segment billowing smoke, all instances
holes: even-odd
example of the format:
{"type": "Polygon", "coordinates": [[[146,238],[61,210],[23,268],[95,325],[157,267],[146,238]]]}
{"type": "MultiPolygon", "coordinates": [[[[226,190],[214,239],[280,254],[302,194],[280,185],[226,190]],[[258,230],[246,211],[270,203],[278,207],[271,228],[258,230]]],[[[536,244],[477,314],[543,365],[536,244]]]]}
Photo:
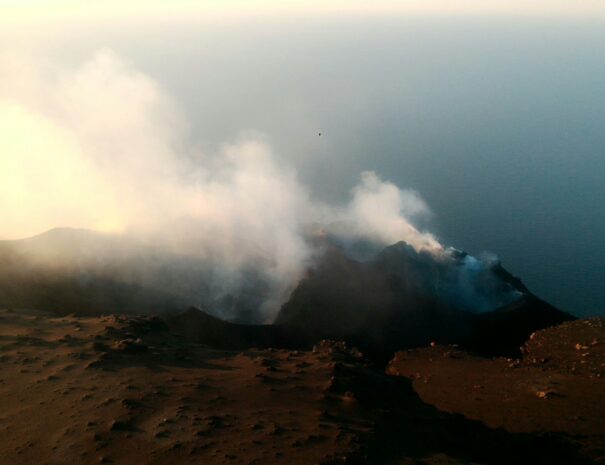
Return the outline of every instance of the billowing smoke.
{"type": "Polygon", "coordinates": [[[348,210],[348,214],[352,228],[351,233],[363,237],[369,238],[385,244],[389,244],[403,240],[419,251],[425,250],[437,253],[443,251],[443,247],[433,235],[427,232],[421,232],[412,224],[411,219],[431,214],[429,208],[416,192],[409,190],[402,191],[392,183],[382,181],[374,172],[364,172],[361,176],[361,183],[353,189],[353,197],[348,210]]]}
{"type": "MultiPolygon", "coordinates": [[[[431,212],[415,191],[403,191],[372,172],[362,172],[360,184],[352,189],[352,198],[347,205],[326,205],[313,199],[292,168],[282,163],[259,134],[243,133],[214,153],[204,152],[194,141],[183,112],[158,83],[109,50],[102,50],[80,65],[71,68],[54,66],[37,57],[5,52],[0,60],[0,128],[0,209],[3,218],[0,227],[1,238],[17,238],[33,235],[58,226],[77,227],[124,235],[209,264],[212,270],[211,302],[222,302],[226,296],[240,295],[252,280],[263,285],[259,304],[264,320],[271,320],[318,252],[308,239],[310,223],[322,224],[347,247],[361,239],[381,247],[402,240],[418,251],[436,256],[444,253],[444,248],[432,234],[419,230],[414,223],[431,212]]],[[[459,274],[460,279],[473,271],[479,262],[469,261],[468,271],[459,274]]]]}

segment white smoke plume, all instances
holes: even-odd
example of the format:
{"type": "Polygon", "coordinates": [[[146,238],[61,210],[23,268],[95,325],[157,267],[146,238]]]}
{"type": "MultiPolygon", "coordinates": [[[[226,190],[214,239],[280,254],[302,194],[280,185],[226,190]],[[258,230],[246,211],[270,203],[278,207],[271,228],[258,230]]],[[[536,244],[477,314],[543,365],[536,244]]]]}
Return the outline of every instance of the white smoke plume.
{"type": "Polygon", "coordinates": [[[387,244],[403,240],[419,251],[441,252],[443,248],[433,235],[418,230],[411,221],[428,213],[427,205],[413,191],[403,191],[370,172],[363,173],[348,205],[330,206],[312,200],[293,169],[283,164],[259,135],[248,133],[227,144],[216,154],[203,153],[192,141],[185,114],[159,84],[110,50],[101,50],[86,62],[72,68],[54,66],[35,56],[4,52],[0,58],[0,213],[0,238],[18,238],[33,235],[58,226],[78,227],[133,236],[167,247],[179,253],[204,258],[216,266],[225,288],[237,287],[242,273],[253,268],[268,281],[269,290],[263,307],[270,320],[307,267],[314,254],[303,234],[304,224],[337,220],[348,223],[350,234],[387,244]]]}
{"type": "Polygon", "coordinates": [[[352,190],[352,200],[345,213],[351,225],[351,233],[361,237],[371,239],[383,244],[390,244],[403,240],[419,251],[426,251],[438,253],[444,251],[443,247],[431,233],[419,231],[412,223],[411,219],[429,215],[430,211],[426,204],[414,190],[402,190],[392,183],[383,181],[373,172],[368,171],[361,174],[361,183],[352,190]]]}

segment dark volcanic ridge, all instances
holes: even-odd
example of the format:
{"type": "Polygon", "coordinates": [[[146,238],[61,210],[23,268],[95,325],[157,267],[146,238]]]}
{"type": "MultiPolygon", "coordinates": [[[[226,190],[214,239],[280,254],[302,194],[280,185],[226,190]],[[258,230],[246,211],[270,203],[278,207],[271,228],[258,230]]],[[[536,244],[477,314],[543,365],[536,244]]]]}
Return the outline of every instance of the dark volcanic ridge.
{"type": "Polygon", "coordinates": [[[271,325],[245,324],[256,321],[266,289],[261,278],[252,272],[244,274],[235,294],[215,294],[217,276],[210,262],[157,249],[126,238],[79,230],[60,229],[26,240],[0,242],[0,305],[6,308],[34,308],[66,314],[93,315],[114,313],[163,315],[173,328],[189,340],[227,349],[254,347],[309,348],[322,339],[342,340],[357,347],[370,357],[385,363],[396,350],[424,346],[432,342],[456,344],[484,355],[517,355],[523,343],[533,331],[575,319],[534,296],[520,280],[509,273],[493,258],[478,259],[452,248],[439,253],[418,252],[403,241],[366,256],[365,260],[354,259],[348,251],[365,247],[360,241],[347,249],[327,234],[311,237],[319,255],[281,308],[271,325]],[[228,321],[218,316],[232,315],[228,321]]]}
{"type": "Polygon", "coordinates": [[[469,311],[455,299],[444,299],[442,294],[454,291],[453,281],[460,278],[451,267],[463,267],[468,255],[453,251],[439,262],[427,253],[418,253],[402,242],[382,250],[375,260],[362,262],[349,258],[342,249],[329,244],[318,262],[308,272],[282,307],[274,323],[269,325],[250,325],[227,322],[210,315],[207,309],[192,308],[181,314],[167,316],[167,320],[173,329],[191,341],[228,349],[240,349],[248,347],[275,347],[295,349],[308,349],[323,339],[341,340],[359,348],[369,357],[384,364],[396,350],[425,346],[431,343],[455,344],[485,356],[517,356],[522,345],[533,331],[576,319],[543,301],[531,293],[520,280],[509,273],[496,261],[478,271],[476,279],[481,282],[468,297],[507,303],[490,312],[469,311]]]}

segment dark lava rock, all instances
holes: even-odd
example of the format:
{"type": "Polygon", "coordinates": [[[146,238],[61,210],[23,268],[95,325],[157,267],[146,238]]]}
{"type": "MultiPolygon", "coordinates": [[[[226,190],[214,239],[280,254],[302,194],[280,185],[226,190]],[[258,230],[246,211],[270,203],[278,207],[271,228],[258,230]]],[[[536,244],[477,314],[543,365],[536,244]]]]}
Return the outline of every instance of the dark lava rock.
{"type": "Polygon", "coordinates": [[[281,309],[275,323],[304,343],[314,343],[321,339],[341,339],[359,347],[364,354],[383,360],[399,349],[428,345],[434,341],[443,344],[457,344],[485,355],[518,355],[520,347],[533,331],[575,319],[570,315],[561,311],[531,294],[519,280],[511,275],[498,262],[481,270],[474,284],[478,287],[472,297],[484,302],[486,295],[492,305],[504,304],[491,311],[483,312],[469,311],[460,299],[450,297],[449,291],[453,272],[448,268],[465,266],[466,255],[458,252],[445,262],[440,262],[428,254],[416,253],[408,245],[397,244],[384,250],[374,261],[361,262],[350,259],[339,248],[331,248],[301,282],[281,309]]]}

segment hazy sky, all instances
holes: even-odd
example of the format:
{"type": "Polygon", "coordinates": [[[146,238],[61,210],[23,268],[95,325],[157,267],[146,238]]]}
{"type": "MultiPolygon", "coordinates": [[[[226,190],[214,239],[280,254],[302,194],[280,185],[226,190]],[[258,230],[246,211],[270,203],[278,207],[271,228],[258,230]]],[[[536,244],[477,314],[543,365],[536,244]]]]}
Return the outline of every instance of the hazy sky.
{"type": "MultiPolygon", "coordinates": [[[[33,93],[26,80],[84,69],[100,52],[110,54],[140,82],[151,83],[169,97],[169,103],[154,103],[154,109],[177,114],[170,124],[178,126],[179,140],[212,154],[250,134],[266,143],[276,160],[294,168],[309,197],[325,203],[345,203],[361,172],[371,169],[384,179],[418,192],[433,212],[432,220],[423,223],[445,243],[476,253],[487,251],[498,253],[507,269],[522,277],[531,290],[555,304],[580,315],[605,311],[605,37],[605,3],[601,1],[529,1],[269,2],[112,2],[91,8],[88,2],[52,0],[0,1],[0,101],[5,112],[0,114],[0,131],[15,133],[15,105],[32,111],[27,122],[40,131],[40,122],[31,120],[55,87],[34,86],[45,96],[33,93]]],[[[18,160],[4,144],[3,162],[18,160]]],[[[52,133],[58,148],[71,142],[52,133]]],[[[35,133],[20,138],[34,145],[35,133]]],[[[118,106],[116,116],[126,111],[118,106]]]]}
{"type": "Polygon", "coordinates": [[[39,20],[45,22],[56,19],[77,19],[88,18],[97,21],[103,18],[114,19],[118,17],[130,19],[134,18],[166,16],[175,17],[187,17],[192,14],[239,15],[256,15],[261,14],[276,17],[286,14],[299,14],[304,13],[340,16],[353,14],[424,13],[435,15],[511,14],[516,15],[534,15],[544,17],[560,15],[588,16],[605,13],[605,6],[598,0],[483,0],[284,0],[132,0],[125,2],[118,0],[109,0],[94,3],[81,0],[1,0],[0,5],[12,16],[9,21],[26,21],[39,20]]]}

